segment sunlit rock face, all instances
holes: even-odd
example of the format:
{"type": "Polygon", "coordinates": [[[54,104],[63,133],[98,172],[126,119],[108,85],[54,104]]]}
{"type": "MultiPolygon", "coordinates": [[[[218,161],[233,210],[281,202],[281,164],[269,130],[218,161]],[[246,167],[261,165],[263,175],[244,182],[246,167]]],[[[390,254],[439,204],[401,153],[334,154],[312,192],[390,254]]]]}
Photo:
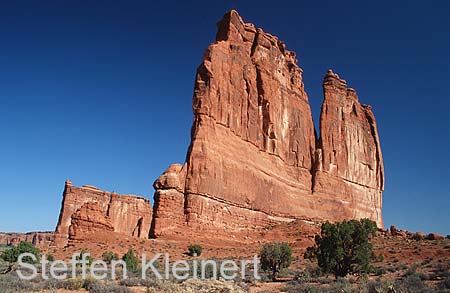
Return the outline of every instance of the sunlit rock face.
{"type": "Polygon", "coordinates": [[[153,236],[181,234],[187,231],[205,231],[223,235],[254,232],[275,222],[303,219],[310,221],[337,220],[359,218],[371,218],[382,227],[381,208],[381,195],[383,188],[383,166],[375,119],[370,107],[361,105],[354,90],[347,88],[346,83],[330,70],[325,77],[323,86],[325,97],[321,116],[320,137],[316,137],[311,111],[302,80],[302,69],[298,66],[295,53],[287,50],[285,44],[277,38],[243,21],[236,11],[229,11],[219,23],[216,41],[208,47],[197,71],[193,101],[194,122],[192,127],[191,142],[185,165],[173,165],[153,184],[156,190],[152,229],[153,236]]]}
{"type": "Polygon", "coordinates": [[[60,215],[55,234],[54,245],[58,247],[64,247],[72,240],[88,240],[90,233],[101,232],[119,233],[138,238],[148,238],[152,217],[152,208],[148,199],[142,197],[131,195],[120,195],[113,192],[109,192],[103,191],[93,186],[87,185],[79,187],[74,186],[70,181],[66,181],[60,215]]]}
{"type": "Polygon", "coordinates": [[[340,200],[343,204],[341,212],[348,218],[369,218],[377,222],[379,226],[383,225],[381,212],[382,204],[382,192],[384,188],[384,170],[379,138],[375,118],[370,106],[360,104],[355,90],[347,87],[346,82],[330,70],[325,77],[323,85],[324,89],[324,100],[320,120],[320,136],[316,158],[315,183],[313,187],[314,193],[326,195],[340,200]]]}
{"type": "Polygon", "coordinates": [[[6,233],[0,232],[0,245],[16,246],[23,241],[31,243],[36,246],[40,248],[47,248],[53,243],[54,239],[54,232],[45,231],[47,232],[39,232],[17,233],[6,233]]]}

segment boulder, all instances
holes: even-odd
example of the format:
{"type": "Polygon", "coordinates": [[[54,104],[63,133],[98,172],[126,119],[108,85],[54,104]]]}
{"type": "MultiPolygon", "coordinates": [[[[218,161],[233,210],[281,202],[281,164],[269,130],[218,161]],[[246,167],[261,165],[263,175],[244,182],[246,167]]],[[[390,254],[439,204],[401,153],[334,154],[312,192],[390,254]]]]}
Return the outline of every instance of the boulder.
{"type": "Polygon", "coordinates": [[[431,233],[427,235],[426,238],[428,240],[442,240],[446,238],[443,235],[435,233],[431,233]]]}

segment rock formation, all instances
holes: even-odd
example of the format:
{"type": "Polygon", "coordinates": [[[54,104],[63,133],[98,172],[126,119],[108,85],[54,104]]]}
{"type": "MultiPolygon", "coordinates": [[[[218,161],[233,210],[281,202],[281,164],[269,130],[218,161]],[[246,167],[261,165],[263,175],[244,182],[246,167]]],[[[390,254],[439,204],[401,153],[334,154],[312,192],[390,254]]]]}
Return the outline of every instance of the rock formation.
{"type": "Polygon", "coordinates": [[[23,241],[29,242],[36,246],[36,247],[43,248],[49,247],[54,240],[54,232],[31,232],[27,233],[0,233],[0,245],[9,245],[7,246],[17,245],[23,241]]]}
{"type": "Polygon", "coordinates": [[[370,218],[382,227],[381,206],[381,196],[384,185],[383,163],[374,115],[369,106],[361,105],[354,90],[347,88],[346,83],[330,70],[326,75],[323,84],[325,97],[320,120],[320,137],[316,137],[311,111],[302,80],[302,69],[298,66],[295,53],[287,50],[283,42],[251,24],[244,23],[236,11],[229,11],[219,23],[216,41],[208,47],[197,71],[193,101],[194,120],[191,133],[191,143],[184,166],[177,164],[170,166],[154,184],[155,189],[152,231],[153,236],[170,235],[184,233],[188,230],[230,234],[254,232],[271,223],[288,222],[297,219],[312,221],[329,220],[333,221],[354,218],[370,218]]]}
{"type": "Polygon", "coordinates": [[[80,187],[74,187],[70,181],[66,181],[60,215],[55,234],[55,239],[54,244],[59,247],[67,246],[69,240],[80,240],[85,238],[89,233],[99,231],[107,231],[119,233],[138,238],[148,238],[152,217],[152,208],[148,199],[132,195],[120,195],[113,192],[106,192],[92,186],[87,185],[80,187]]]}
{"type": "Polygon", "coordinates": [[[82,240],[89,239],[90,233],[96,233],[105,231],[108,232],[114,232],[114,229],[108,216],[102,212],[97,202],[86,202],[72,216],[71,224],[69,228],[69,240],[82,240]]]}

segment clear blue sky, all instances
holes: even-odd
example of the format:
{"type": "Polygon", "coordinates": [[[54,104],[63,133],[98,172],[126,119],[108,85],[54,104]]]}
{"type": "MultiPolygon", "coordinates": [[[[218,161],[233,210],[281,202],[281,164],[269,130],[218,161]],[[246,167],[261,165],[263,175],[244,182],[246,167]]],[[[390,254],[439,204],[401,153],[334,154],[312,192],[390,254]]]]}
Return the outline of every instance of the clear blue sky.
{"type": "Polygon", "coordinates": [[[171,163],[184,161],[189,139],[192,116],[191,104],[195,72],[205,49],[214,40],[216,29],[215,24],[228,9],[236,8],[244,18],[285,41],[289,49],[297,52],[300,66],[304,69],[304,80],[317,124],[322,98],[322,79],[328,68],[333,68],[356,89],[362,102],[373,105],[378,123],[386,171],[386,186],[383,212],[386,226],[393,224],[412,231],[450,233],[450,20],[450,2],[445,0],[426,1],[186,1],[32,1],[0,1],[0,231],[54,230],[57,221],[65,178],[77,185],[91,184],[110,191],[139,194],[151,198],[153,193],[152,183],[171,163]]]}

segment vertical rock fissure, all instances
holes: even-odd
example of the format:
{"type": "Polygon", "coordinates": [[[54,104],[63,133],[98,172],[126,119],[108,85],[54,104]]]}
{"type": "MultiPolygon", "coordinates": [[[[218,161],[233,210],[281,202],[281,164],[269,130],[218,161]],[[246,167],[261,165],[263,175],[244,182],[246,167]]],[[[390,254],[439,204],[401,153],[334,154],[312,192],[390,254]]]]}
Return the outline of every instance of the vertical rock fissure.
{"type": "Polygon", "coordinates": [[[372,117],[372,115],[370,115],[368,111],[372,111],[366,107],[364,109],[365,116],[369,123],[371,134],[373,138],[376,149],[375,156],[376,154],[376,170],[379,180],[379,185],[380,189],[383,189],[384,185],[384,176],[383,171],[381,167],[381,159],[380,150],[381,148],[379,144],[379,139],[377,135],[377,132],[375,128],[375,122],[372,117]]]}

